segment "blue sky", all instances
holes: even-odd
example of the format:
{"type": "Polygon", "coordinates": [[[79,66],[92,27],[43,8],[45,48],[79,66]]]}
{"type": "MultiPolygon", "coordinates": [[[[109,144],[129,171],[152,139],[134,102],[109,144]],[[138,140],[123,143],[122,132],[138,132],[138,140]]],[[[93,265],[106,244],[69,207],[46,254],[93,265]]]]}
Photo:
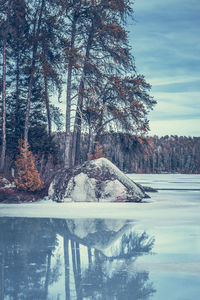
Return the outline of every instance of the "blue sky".
{"type": "Polygon", "coordinates": [[[200,0],[135,0],[134,9],[134,16],[135,20],[130,22],[128,28],[130,41],[132,46],[137,72],[144,75],[147,82],[152,85],[151,95],[159,102],[149,116],[151,132],[148,135],[169,135],[200,136],[200,0]]]}

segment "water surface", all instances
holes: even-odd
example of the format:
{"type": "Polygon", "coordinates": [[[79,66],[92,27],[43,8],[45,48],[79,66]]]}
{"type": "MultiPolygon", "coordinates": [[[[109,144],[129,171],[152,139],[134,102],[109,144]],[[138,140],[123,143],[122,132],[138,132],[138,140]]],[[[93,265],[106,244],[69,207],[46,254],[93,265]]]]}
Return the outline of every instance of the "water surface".
{"type": "MultiPolygon", "coordinates": [[[[57,211],[68,208],[64,219],[64,212],[55,218],[46,217],[38,218],[40,204],[23,206],[19,205],[0,206],[0,299],[39,299],[73,299],[142,300],[146,299],[161,300],[188,300],[199,299],[200,286],[200,206],[199,175],[133,175],[135,180],[146,185],[166,188],[152,195],[148,203],[140,204],[123,203],[115,204],[89,204],[58,206],[57,211]],[[31,214],[34,209],[38,211],[29,218],[19,217],[19,215],[31,214]]],[[[52,210],[46,209],[46,214],[52,216],[52,210]]],[[[56,206],[53,207],[56,217],[56,206]]]]}

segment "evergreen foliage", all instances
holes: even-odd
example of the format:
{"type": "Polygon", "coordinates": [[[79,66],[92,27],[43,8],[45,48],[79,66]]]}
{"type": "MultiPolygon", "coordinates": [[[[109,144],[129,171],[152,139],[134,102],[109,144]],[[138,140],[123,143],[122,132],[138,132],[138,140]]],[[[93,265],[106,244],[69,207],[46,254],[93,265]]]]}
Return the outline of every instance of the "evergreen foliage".
{"type": "Polygon", "coordinates": [[[104,157],[102,146],[98,143],[97,143],[94,150],[94,154],[88,154],[88,158],[91,160],[96,159],[103,157],[104,157]]]}
{"type": "MultiPolygon", "coordinates": [[[[99,142],[103,144],[104,156],[110,160],[122,170],[131,173],[175,173],[196,174],[200,174],[200,137],[170,136],[159,137],[155,136],[151,137],[145,137],[121,133],[116,133],[106,133],[99,137],[99,142]]],[[[81,155],[85,161],[87,152],[88,136],[83,137],[81,147],[82,151],[81,155]]]]}
{"type": "MultiPolygon", "coordinates": [[[[99,138],[99,142],[103,147],[103,152],[104,156],[116,165],[122,170],[129,173],[173,173],[196,174],[200,174],[200,137],[172,136],[165,136],[161,137],[155,136],[151,137],[139,136],[128,133],[116,132],[104,132],[99,138]]],[[[84,134],[81,139],[81,163],[88,159],[88,152],[89,134],[84,134]]],[[[62,149],[62,141],[61,139],[56,141],[62,149]]]]}
{"type": "Polygon", "coordinates": [[[44,186],[43,182],[40,178],[39,172],[36,170],[35,165],[34,158],[32,153],[29,149],[29,144],[27,148],[26,146],[25,148],[23,140],[20,140],[19,145],[20,154],[17,158],[16,163],[16,170],[17,174],[15,179],[14,180],[17,187],[20,190],[28,191],[33,192],[41,190],[44,186]]]}
{"type": "Polygon", "coordinates": [[[7,71],[1,74],[4,85],[0,86],[1,94],[4,86],[4,108],[0,114],[0,131],[1,137],[2,162],[5,154],[13,162],[9,164],[11,168],[16,157],[18,141],[22,136],[25,143],[31,145],[32,152],[42,159],[38,164],[41,168],[48,162],[49,156],[55,155],[55,145],[53,141],[53,123],[59,131],[62,127],[62,113],[55,103],[55,94],[60,100],[63,96],[62,89],[66,89],[66,108],[64,158],[65,167],[73,167],[81,161],[81,135],[86,132],[90,135],[87,152],[91,154],[99,135],[105,132],[117,131],[133,134],[142,134],[149,131],[147,115],[157,102],[149,95],[150,85],[145,81],[144,76],[137,74],[125,25],[127,17],[133,17],[133,0],[106,0],[92,1],[72,0],[68,1],[58,0],[40,0],[36,1],[20,0],[3,0],[0,4],[0,66],[3,71],[3,61],[7,71]]]}

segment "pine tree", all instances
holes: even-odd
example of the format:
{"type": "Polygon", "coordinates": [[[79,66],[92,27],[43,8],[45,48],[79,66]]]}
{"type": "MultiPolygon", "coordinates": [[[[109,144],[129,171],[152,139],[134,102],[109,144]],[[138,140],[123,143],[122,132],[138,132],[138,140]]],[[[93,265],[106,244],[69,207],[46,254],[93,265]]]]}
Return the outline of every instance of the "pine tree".
{"type": "Polygon", "coordinates": [[[43,182],[40,178],[39,172],[36,170],[35,165],[34,158],[32,153],[29,149],[29,144],[26,148],[22,139],[21,139],[19,143],[19,147],[20,153],[17,158],[16,163],[17,176],[14,180],[16,185],[19,190],[31,191],[32,192],[41,190],[44,186],[43,182]]]}
{"type": "Polygon", "coordinates": [[[109,1],[102,1],[104,0],[96,2],[86,2],[92,4],[87,6],[85,17],[82,23],[84,30],[84,41],[82,54],[80,62],[82,72],[79,78],[79,85],[77,91],[77,101],[72,144],[72,165],[76,165],[80,163],[80,140],[83,121],[86,116],[84,114],[85,105],[98,107],[98,102],[94,97],[90,98],[90,101],[87,101],[87,94],[88,90],[95,90],[95,94],[99,88],[99,95],[103,94],[106,86],[106,78],[118,74],[123,75],[128,72],[130,73],[135,72],[135,67],[128,43],[128,36],[124,28],[124,23],[127,16],[132,13],[130,2],[126,0],[118,1],[113,0],[109,1]]]}
{"type": "Polygon", "coordinates": [[[94,154],[88,154],[88,158],[91,160],[96,159],[103,157],[104,157],[102,146],[98,143],[100,142],[97,142],[97,143],[94,150],[94,154]]]}
{"type": "Polygon", "coordinates": [[[9,31],[10,15],[10,11],[11,1],[8,1],[8,3],[5,3],[7,7],[7,13],[6,22],[4,22],[3,26],[2,26],[2,23],[1,26],[2,27],[5,27],[1,29],[0,36],[2,36],[3,40],[3,62],[2,91],[2,146],[0,162],[0,170],[3,171],[5,163],[6,147],[6,75],[7,55],[7,43],[9,31]]]}
{"type": "MultiPolygon", "coordinates": [[[[26,107],[25,123],[24,130],[24,140],[25,146],[27,149],[28,145],[28,135],[30,119],[31,102],[31,98],[32,94],[34,77],[36,69],[36,61],[38,52],[39,36],[41,32],[41,26],[43,13],[45,4],[45,0],[42,0],[40,4],[38,16],[37,15],[37,20],[35,15],[33,30],[32,43],[33,41],[32,54],[31,65],[28,86],[27,100],[26,107]]],[[[37,9],[36,12],[38,12],[37,9]]]]}

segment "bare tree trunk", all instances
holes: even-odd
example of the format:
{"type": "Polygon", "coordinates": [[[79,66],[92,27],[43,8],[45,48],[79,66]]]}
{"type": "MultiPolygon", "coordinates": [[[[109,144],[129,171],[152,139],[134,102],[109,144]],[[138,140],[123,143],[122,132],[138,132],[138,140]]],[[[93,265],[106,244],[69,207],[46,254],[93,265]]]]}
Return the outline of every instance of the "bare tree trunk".
{"type": "Polygon", "coordinates": [[[28,137],[29,123],[30,111],[31,97],[33,82],[33,77],[34,71],[32,71],[31,74],[29,82],[28,94],[27,99],[26,111],[25,120],[24,138],[24,145],[25,149],[27,149],[28,143],[28,137]]]}
{"type": "Polygon", "coordinates": [[[93,125],[89,124],[89,138],[88,153],[91,154],[92,153],[94,145],[94,137],[93,133],[92,126],[93,125]]]}
{"type": "Polygon", "coordinates": [[[34,76],[35,70],[36,59],[38,44],[38,35],[39,37],[41,23],[43,11],[45,3],[45,0],[42,0],[39,16],[38,20],[37,31],[36,28],[36,22],[35,20],[34,29],[34,39],[35,39],[33,48],[32,59],[31,73],[30,75],[28,89],[27,101],[26,110],[25,120],[24,137],[24,147],[27,148],[28,144],[28,135],[29,125],[30,111],[31,99],[33,83],[34,76]]]}
{"type": "Polygon", "coordinates": [[[52,134],[51,118],[50,111],[49,99],[48,92],[48,88],[47,77],[45,73],[44,74],[44,80],[45,98],[46,110],[47,114],[48,130],[49,138],[52,134]]]}
{"type": "MultiPolygon", "coordinates": [[[[73,60],[72,53],[71,53],[71,57],[69,61],[68,70],[67,84],[66,103],[66,124],[65,143],[65,150],[64,163],[66,168],[69,168],[71,163],[70,156],[71,150],[70,143],[71,133],[70,129],[71,125],[71,86],[72,76],[73,64],[73,60]]],[[[74,49],[75,39],[76,32],[76,28],[77,16],[75,12],[74,14],[72,24],[71,43],[71,51],[74,49]]]]}
{"type": "Polygon", "coordinates": [[[45,171],[45,155],[43,152],[41,156],[41,153],[40,156],[39,160],[40,164],[38,170],[40,174],[41,178],[42,177],[45,171]]]}
{"type": "MultiPolygon", "coordinates": [[[[43,72],[44,88],[44,92],[45,102],[47,118],[48,128],[48,132],[49,138],[52,134],[52,125],[51,120],[50,107],[49,102],[48,85],[48,81],[47,72],[46,72],[44,64],[42,62],[43,72]]],[[[46,60],[47,52],[45,46],[45,40],[43,40],[43,53],[44,61],[46,60]]]]}
{"type": "Polygon", "coordinates": [[[72,164],[73,168],[77,163],[78,159],[77,151],[79,146],[78,145],[78,135],[80,131],[81,133],[81,119],[82,115],[81,114],[82,108],[83,96],[84,86],[85,74],[83,73],[80,84],[79,88],[78,97],[78,101],[77,106],[75,119],[74,126],[73,136],[72,153],[72,164]]]}
{"type": "Polygon", "coordinates": [[[3,83],[2,100],[2,122],[3,120],[2,129],[2,149],[1,153],[0,170],[2,171],[4,170],[5,162],[6,143],[6,41],[4,41],[3,50],[3,83]]]}
{"type": "MultiPolygon", "coordinates": [[[[77,129],[74,135],[73,134],[74,150],[75,152],[73,158],[73,165],[79,165],[80,163],[80,154],[81,150],[80,148],[81,138],[81,134],[82,116],[83,98],[83,96],[81,96],[82,98],[82,100],[79,106],[79,109],[77,114],[76,129],[77,129]]],[[[83,91],[84,93],[84,89],[83,87],[83,91]]]]}
{"type": "Polygon", "coordinates": [[[77,105],[75,118],[73,135],[72,154],[72,166],[74,167],[80,160],[80,143],[81,131],[82,115],[82,111],[84,94],[85,74],[86,76],[87,63],[89,59],[90,51],[90,50],[92,46],[92,42],[94,33],[93,28],[93,23],[88,38],[86,50],[84,66],[83,65],[83,70],[79,87],[78,96],[78,100],[77,105]]]}
{"type": "Polygon", "coordinates": [[[15,135],[18,136],[19,136],[20,129],[19,126],[19,120],[20,116],[19,115],[20,103],[19,99],[20,93],[19,85],[20,73],[20,63],[19,48],[19,44],[18,42],[17,51],[16,72],[16,87],[15,102],[16,106],[15,115],[15,125],[16,123],[15,130],[15,135]]]}
{"type": "Polygon", "coordinates": [[[6,30],[4,38],[3,47],[3,74],[2,79],[3,83],[2,96],[2,146],[0,164],[0,171],[3,171],[5,166],[5,162],[6,144],[6,58],[7,42],[9,26],[10,18],[10,11],[11,1],[9,1],[8,6],[6,25],[6,30]]]}

